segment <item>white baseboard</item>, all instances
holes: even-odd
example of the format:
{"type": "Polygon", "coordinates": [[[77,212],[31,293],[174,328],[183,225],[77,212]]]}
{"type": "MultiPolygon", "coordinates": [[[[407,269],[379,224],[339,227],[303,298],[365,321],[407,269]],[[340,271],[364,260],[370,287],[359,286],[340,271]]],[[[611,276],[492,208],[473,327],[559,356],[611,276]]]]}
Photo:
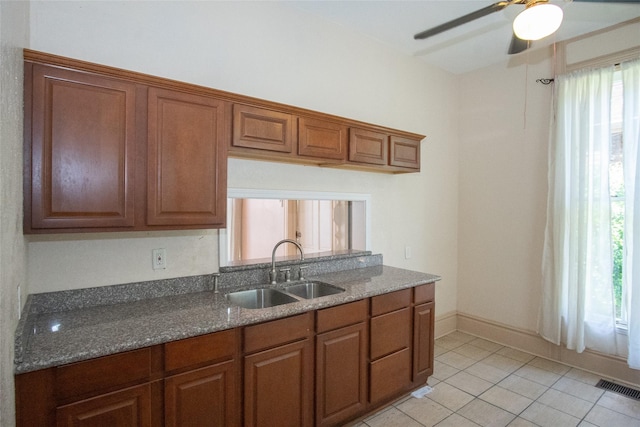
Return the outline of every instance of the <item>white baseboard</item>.
{"type": "Polygon", "coordinates": [[[436,339],[448,334],[457,330],[457,311],[452,311],[436,317],[435,322],[435,330],[434,334],[436,339]]]}
{"type": "Polygon", "coordinates": [[[436,318],[435,325],[435,334],[436,338],[456,330],[545,358],[594,373],[608,379],[628,384],[635,387],[640,387],[640,370],[635,370],[628,367],[626,360],[619,357],[611,356],[588,350],[580,353],[567,349],[563,346],[557,346],[543,339],[536,332],[517,328],[458,312],[450,312],[436,318]]]}

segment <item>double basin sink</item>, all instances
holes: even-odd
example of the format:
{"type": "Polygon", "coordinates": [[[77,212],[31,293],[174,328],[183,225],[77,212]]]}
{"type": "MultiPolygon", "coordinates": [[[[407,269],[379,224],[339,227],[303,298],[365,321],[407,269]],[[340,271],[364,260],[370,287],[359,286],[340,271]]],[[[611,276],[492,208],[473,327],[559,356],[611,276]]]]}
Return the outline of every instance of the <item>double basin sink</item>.
{"type": "Polygon", "coordinates": [[[346,290],[320,281],[305,281],[305,282],[293,284],[280,289],[268,288],[260,288],[241,291],[231,292],[225,295],[226,299],[230,302],[241,307],[251,309],[256,309],[267,308],[300,301],[293,296],[305,299],[311,299],[340,293],[346,290]]]}

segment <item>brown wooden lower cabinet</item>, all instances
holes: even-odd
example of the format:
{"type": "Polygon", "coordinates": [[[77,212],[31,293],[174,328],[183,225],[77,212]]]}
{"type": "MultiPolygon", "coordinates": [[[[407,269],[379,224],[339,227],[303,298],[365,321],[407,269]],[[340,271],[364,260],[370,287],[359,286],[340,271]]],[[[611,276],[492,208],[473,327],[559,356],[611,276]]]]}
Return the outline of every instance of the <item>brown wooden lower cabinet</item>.
{"type": "Polygon", "coordinates": [[[425,383],[433,371],[434,283],[416,287],[298,315],[52,368],[16,375],[16,426],[21,427],[44,426],[73,427],[168,426],[272,426],[285,427],[341,425],[367,413],[425,383]]]}
{"type": "Polygon", "coordinates": [[[237,400],[236,396],[234,360],[223,363],[199,369],[170,377],[165,380],[165,427],[197,426],[218,426],[222,427],[239,425],[239,419],[235,405],[237,400]]]}
{"type": "Polygon", "coordinates": [[[412,301],[410,288],[371,298],[372,304],[370,356],[370,386],[369,399],[372,404],[380,403],[400,394],[412,386],[412,327],[410,306],[412,301]]]}
{"type": "Polygon", "coordinates": [[[311,391],[312,383],[312,342],[308,339],[300,341],[274,348],[245,357],[244,382],[244,425],[260,427],[280,426],[285,427],[312,426],[312,415],[311,391]]]}
{"type": "Polygon", "coordinates": [[[151,384],[144,384],[60,407],[56,410],[57,427],[126,427],[131,426],[152,427],[152,401],[151,384]]]}
{"type": "Polygon", "coordinates": [[[425,303],[414,307],[414,328],[413,359],[413,382],[426,383],[428,377],[433,374],[434,362],[434,339],[433,334],[435,318],[435,302],[425,303]]]}
{"type": "Polygon", "coordinates": [[[375,361],[371,362],[370,398],[370,402],[374,404],[382,402],[399,395],[411,385],[411,352],[409,348],[405,348],[375,361]]]}
{"type": "Polygon", "coordinates": [[[338,425],[342,422],[366,411],[368,382],[367,369],[368,330],[366,322],[368,310],[368,300],[359,301],[329,308],[318,311],[316,346],[316,426],[338,425]]]}
{"type": "Polygon", "coordinates": [[[303,314],[250,326],[244,328],[244,337],[243,350],[245,354],[243,362],[244,370],[244,388],[243,392],[244,404],[244,425],[253,427],[288,426],[295,427],[313,425],[313,343],[312,339],[314,328],[313,312],[308,312],[303,314]]]}

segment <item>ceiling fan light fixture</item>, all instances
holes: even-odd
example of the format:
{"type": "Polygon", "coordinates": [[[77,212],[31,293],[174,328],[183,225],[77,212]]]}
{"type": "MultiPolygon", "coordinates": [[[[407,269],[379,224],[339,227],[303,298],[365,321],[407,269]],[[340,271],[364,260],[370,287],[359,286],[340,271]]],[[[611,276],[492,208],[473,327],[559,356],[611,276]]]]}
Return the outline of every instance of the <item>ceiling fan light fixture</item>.
{"type": "Polygon", "coordinates": [[[513,23],[513,29],[516,36],[523,40],[538,40],[554,33],[560,27],[563,17],[563,11],[559,6],[543,2],[535,2],[528,5],[524,11],[517,15],[513,23]]]}

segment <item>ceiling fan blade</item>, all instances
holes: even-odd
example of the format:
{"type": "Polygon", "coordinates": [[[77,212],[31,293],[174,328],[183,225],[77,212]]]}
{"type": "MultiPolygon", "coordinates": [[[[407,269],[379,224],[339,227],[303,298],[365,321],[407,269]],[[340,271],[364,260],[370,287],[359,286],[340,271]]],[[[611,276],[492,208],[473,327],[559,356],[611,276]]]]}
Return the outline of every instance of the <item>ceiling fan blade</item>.
{"type": "Polygon", "coordinates": [[[519,53],[529,48],[529,41],[518,38],[514,33],[512,36],[512,38],[509,46],[508,53],[510,55],[519,53]]]}
{"type": "Polygon", "coordinates": [[[471,13],[424,31],[414,35],[414,39],[424,39],[464,24],[501,10],[512,3],[508,1],[500,1],[471,13]]]}

